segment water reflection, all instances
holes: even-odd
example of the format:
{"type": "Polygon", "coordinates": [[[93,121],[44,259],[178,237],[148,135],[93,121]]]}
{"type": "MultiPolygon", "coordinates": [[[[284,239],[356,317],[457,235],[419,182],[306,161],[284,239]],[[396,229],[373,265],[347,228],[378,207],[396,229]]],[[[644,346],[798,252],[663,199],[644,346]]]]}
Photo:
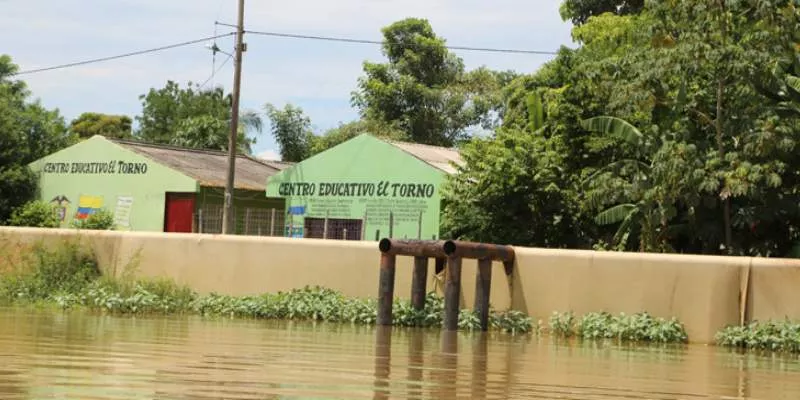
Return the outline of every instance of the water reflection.
{"type": "Polygon", "coordinates": [[[641,347],[604,342],[553,341],[546,338],[508,336],[500,333],[463,333],[324,324],[206,319],[196,317],[134,318],[0,308],[0,399],[260,399],[315,398],[392,399],[541,399],[797,399],[800,395],[800,363],[797,356],[748,354],[705,346],[663,346],[641,347]]]}

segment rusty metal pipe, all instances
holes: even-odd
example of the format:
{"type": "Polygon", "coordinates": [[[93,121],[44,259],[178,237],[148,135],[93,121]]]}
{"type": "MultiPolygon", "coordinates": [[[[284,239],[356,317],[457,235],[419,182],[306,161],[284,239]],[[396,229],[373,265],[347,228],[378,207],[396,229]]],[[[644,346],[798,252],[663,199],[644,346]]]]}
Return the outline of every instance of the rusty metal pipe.
{"type": "Polygon", "coordinates": [[[447,257],[444,251],[444,241],[424,240],[410,240],[385,238],[379,241],[379,250],[384,254],[436,258],[443,258],[447,257]]]}
{"type": "Polygon", "coordinates": [[[474,309],[478,316],[482,332],[483,331],[487,331],[489,324],[489,309],[491,286],[491,275],[492,261],[486,257],[482,259],[478,260],[478,267],[476,276],[476,280],[474,304],[474,309]]]}
{"type": "Polygon", "coordinates": [[[495,261],[509,262],[514,260],[515,256],[514,250],[512,246],[460,241],[448,240],[443,243],[443,249],[447,256],[455,256],[463,258],[478,259],[489,259],[495,261]]]}
{"type": "Polygon", "coordinates": [[[412,278],[411,301],[413,308],[417,310],[423,310],[425,305],[427,272],[428,270],[428,257],[415,257],[414,262],[414,266],[412,278]]]}
{"type": "Polygon", "coordinates": [[[396,256],[385,253],[381,255],[380,270],[379,287],[377,325],[382,326],[392,325],[392,309],[394,293],[395,276],[396,256]]]}
{"type": "Polygon", "coordinates": [[[460,309],[461,271],[462,258],[455,256],[448,257],[447,268],[447,272],[445,282],[444,317],[444,329],[447,331],[454,331],[458,329],[458,321],[460,309]]]}

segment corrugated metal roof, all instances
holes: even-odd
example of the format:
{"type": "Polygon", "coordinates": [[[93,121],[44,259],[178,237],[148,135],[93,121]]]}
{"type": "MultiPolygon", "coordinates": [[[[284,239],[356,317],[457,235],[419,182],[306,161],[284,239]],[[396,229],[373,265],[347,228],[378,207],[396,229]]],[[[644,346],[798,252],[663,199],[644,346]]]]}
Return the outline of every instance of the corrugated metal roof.
{"type": "MultiPolygon", "coordinates": [[[[186,175],[198,181],[201,186],[216,187],[225,187],[227,175],[227,152],[219,151],[193,149],[166,145],[154,144],[115,139],[109,139],[125,148],[186,175]]],[[[267,178],[294,164],[286,162],[258,159],[244,155],[237,155],[234,186],[237,189],[265,191],[267,178]]]]}
{"type": "Polygon", "coordinates": [[[455,167],[450,163],[453,163],[460,166],[464,164],[459,152],[455,149],[414,143],[385,140],[390,144],[402,150],[436,168],[449,174],[453,174],[457,172],[455,167]]]}

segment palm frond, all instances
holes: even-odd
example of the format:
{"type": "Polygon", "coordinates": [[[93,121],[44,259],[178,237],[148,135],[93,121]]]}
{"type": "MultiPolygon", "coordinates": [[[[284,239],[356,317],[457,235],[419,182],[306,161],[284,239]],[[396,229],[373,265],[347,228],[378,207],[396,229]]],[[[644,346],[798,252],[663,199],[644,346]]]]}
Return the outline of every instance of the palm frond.
{"type": "Polygon", "coordinates": [[[598,214],[595,218],[595,222],[599,225],[610,225],[622,221],[639,208],[634,204],[627,203],[625,204],[620,204],[607,209],[598,214]]]}
{"type": "Polygon", "coordinates": [[[598,116],[580,121],[581,125],[584,129],[595,132],[600,133],[617,136],[630,143],[637,145],[644,135],[635,127],[623,119],[609,116],[598,116]]]}

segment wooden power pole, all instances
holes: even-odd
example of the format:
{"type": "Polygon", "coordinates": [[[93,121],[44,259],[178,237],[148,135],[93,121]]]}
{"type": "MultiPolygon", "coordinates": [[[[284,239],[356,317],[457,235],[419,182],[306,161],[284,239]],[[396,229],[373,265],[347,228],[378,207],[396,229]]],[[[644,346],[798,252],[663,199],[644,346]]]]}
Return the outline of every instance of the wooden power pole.
{"type": "Polygon", "coordinates": [[[242,54],[245,50],[243,41],[244,29],[243,25],[244,13],[244,0],[238,0],[238,15],[236,44],[234,60],[234,83],[232,97],[232,106],[231,113],[230,134],[228,144],[228,167],[224,199],[222,230],[222,234],[229,234],[234,232],[235,226],[233,215],[233,198],[237,144],[238,125],[242,54]]]}

